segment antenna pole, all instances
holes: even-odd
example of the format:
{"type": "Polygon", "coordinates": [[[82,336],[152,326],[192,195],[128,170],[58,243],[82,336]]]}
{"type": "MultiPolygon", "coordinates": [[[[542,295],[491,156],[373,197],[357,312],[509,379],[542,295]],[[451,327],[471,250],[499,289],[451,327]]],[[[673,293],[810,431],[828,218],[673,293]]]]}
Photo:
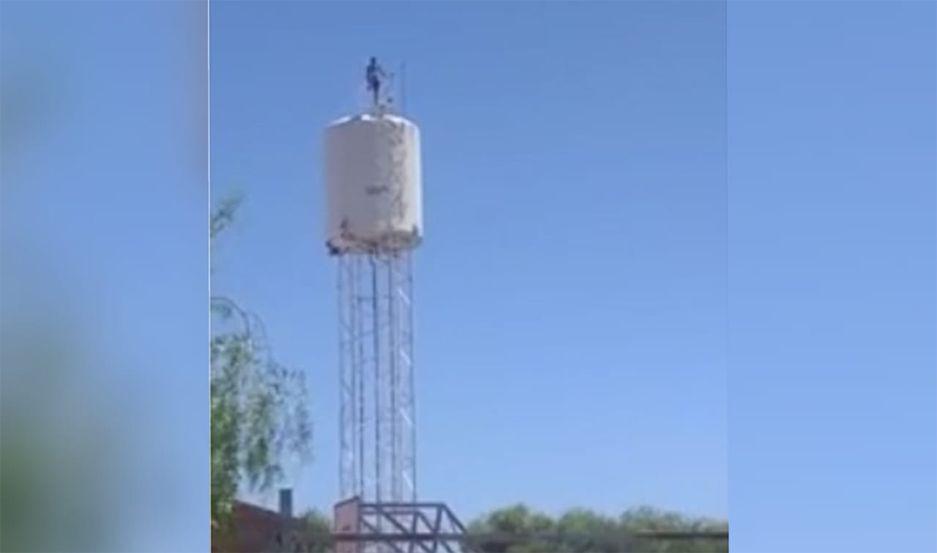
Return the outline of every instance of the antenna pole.
{"type": "Polygon", "coordinates": [[[400,111],[401,115],[406,115],[406,63],[402,61],[400,71],[401,78],[400,85],[400,111]]]}

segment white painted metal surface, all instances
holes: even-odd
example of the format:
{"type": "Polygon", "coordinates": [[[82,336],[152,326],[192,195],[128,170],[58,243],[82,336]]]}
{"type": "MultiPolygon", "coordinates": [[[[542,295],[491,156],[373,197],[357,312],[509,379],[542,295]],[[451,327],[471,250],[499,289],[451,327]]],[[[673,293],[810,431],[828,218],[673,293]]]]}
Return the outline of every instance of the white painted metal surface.
{"type": "Polygon", "coordinates": [[[327,194],[327,243],[332,253],[356,253],[389,252],[410,249],[418,245],[422,236],[422,193],[419,130],[415,124],[400,116],[386,113],[369,113],[341,119],[328,126],[325,132],[325,178],[327,194]]]}

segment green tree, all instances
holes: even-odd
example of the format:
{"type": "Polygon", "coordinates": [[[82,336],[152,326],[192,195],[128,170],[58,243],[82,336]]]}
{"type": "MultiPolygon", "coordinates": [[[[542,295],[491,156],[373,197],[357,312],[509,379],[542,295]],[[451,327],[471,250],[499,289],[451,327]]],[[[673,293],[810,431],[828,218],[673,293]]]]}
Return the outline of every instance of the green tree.
{"type": "Polygon", "coordinates": [[[477,549],[489,553],[547,553],[560,552],[552,536],[555,532],[555,523],[549,516],[532,510],[523,504],[518,504],[492,512],[471,523],[467,529],[470,534],[481,537],[475,543],[477,549]]]}
{"type": "Polygon", "coordinates": [[[617,524],[615,520],[585,509],[573,509],[563,514],[557,522],[558,534],[557,540],[565,545],[565,550],[571,553],[611,553],[624,550],[628,543],[626,537],[617,524]]]}
{"type": "Polygon", "coordinates": [[[652,553],[709,553],[726,552],[728,548],[727,540],[702,538],[692,539],[659,537],[652,532],[690,533],[703,531],[725,532],[728,526],[724,521],[702,518],[688,518],[678,513],[662,511],[648,507],[640,507],[626,511],[616,518],[602,515],[586,509],[569,510],[556,519],[519,504],[492,512],[472,522],[468,527],[475,549],[483,553],[620,553],[629,552],[652,553]]]}
{"type": "MultiPolygon", "coordinates": [[[[639,535],[643,532],[674,532],[681,533],[704,532],[727,532],[728,526],[726,522],[708,518],[691,518],[676,512],[664,511],[645,506],[625,511],[619,518],[619,527],[628,535],[639,535]]],[[[636,550],[651,553],[720,553],[728,550],[728,543],[724,540],[703,539],[677,540],[643,538],[636,541],[636,550]]]]}
{"type": "MultiPolygon", "coordinates": [[[[285,456],[292,453],[303,459],[308,453],[312,433],[307,409],[305,381],[302,372],[284,366],[275,359],[270,349],[262,320],[229,297],[214,294],[210,299],[212,330],[210,341],[211,515],[212,528],[224,532],[229,524],[234,500],[240,488],[263,491],[272,487],[283,475],[282,464],[285,456]]],[[[241,198],[228,198],[220,203],[210,216],[210,238],[213,247],[217,238],[233,221],[241,198]]]]}
{"type": "Polygon", "coordinates": [[[330,553],[332,549],[331,524],[328,518],[316,510],[309,510],[300,517],[300,522],[298,530],[298,540],[300,545],[297,549],[305,553],[330,553]]]}

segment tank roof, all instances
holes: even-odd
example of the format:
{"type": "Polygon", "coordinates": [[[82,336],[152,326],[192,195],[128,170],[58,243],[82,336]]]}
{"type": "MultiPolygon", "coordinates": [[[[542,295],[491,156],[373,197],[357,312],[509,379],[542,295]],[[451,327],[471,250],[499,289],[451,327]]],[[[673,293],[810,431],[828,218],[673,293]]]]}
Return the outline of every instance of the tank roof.
{"type": "Polygon", "coordinates": [[[367,112],[353,115],[344,116],[329,123],[328,127],[340,125],[353,121],[374,121],[387,120],[396,123],[414,124],[412,121],[398,114],[386,113],[379,114],[367,112]]]}

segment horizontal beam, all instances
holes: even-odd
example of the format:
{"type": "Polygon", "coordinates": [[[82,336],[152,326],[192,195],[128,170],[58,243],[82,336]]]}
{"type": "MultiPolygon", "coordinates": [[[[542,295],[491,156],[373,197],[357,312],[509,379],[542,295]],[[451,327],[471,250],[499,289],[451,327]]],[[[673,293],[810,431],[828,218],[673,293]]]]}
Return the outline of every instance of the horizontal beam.
{"type": "Polygon", "coordinates": [[[637,538],[660,539],[672,539],[676,540],[683,539],[689,540],[698,539],[726,540],[730,537],[727,531],[695,531],[691,532],[669,531],[640,531],[629,535],[637,538]]]}
{"type": "Polygon", "coordinates": [[[379,503],[360,503],[359,508],[363,510],[368,509],[397,508],[422,509],[444,509],[448,511],[445,503],[437,502],[381,502],[379,503]]]}
{"type": "MultiPolygon", "coordinates": [[[[365,542],[372,541],[438,541],[519,543],[530,541],[556,541],[560,537],[555,534],[543,534],[527,536],[520,536],[505,534],[421,533],[388,533],[344,533],[331,535],[335,541],[365,542]]],[[[728,540],[728,532],[717,531],[711,532],[643,531],[629,534],[625,538],[654,539],[685,540],[701,539],[728,540]]]]}
{"type": "Polygon", "coordinates": [[[340,533],[331,535],[334,542],[393,542],[446,541],[459,542],[466,541],[470,539],[467,535],[455,533],[364,533],[346,534],[340,533]]]}

